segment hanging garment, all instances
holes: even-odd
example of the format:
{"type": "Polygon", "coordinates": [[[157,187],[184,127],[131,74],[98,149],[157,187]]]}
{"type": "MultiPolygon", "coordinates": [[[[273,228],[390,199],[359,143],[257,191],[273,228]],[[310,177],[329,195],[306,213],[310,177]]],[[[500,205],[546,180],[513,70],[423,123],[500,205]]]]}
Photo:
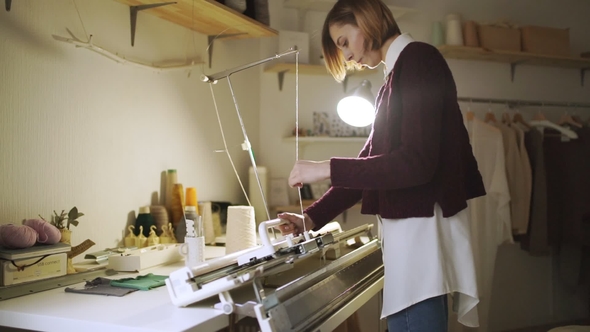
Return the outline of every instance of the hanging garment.
{"type": "Polygon", "coordinates": [[[520,155],[517,140],[517,135],[515,131],[507,125],[501,123],[497,123],[493,125],[501,131],[505,157],[505,165],[510,197],[510,204],[512,233],[518,233],[514,230],[516,229],[515,224],[522,224],[529,213],[525,214],[529,206],[525,199],[525,184],[524,171],[521,164],[520,155]]]}
{"type": "Polygon", "coordinates": [[[532,255],[537,256],[548,255],[550,252],[547,229],[548,228],[547,219],[547,188],[544,153],[543,148],[543,134],[537,129],[533,128],[525,134],[525,144],[531,163],[531,168],[533,176],[531,202],[531,209],[527,233],[520,237],[521,248],[527,251],[532,255]]]}
{"type": "Polygon", "coordinates": [[[506,173],[503,141],[500,130],[476,118],[466,123],[475,157],[488,195],[468,201],[471,218],[471,232],[480,299],[478,306],[480,325],[479,331],[484,332],[488,331],[488,319],[491,295],[492,282],[496,256],[498,246],[504,242],[512,243],[512,228],[510,220],[510,195],[506,173]]]}
{"type": "Polygon", "coordinates": [[[562,141],[559,136],[549,136],[550,132],[546,131],[547,135],[544,139],[544,152],[546,167],[547,188],[548,240],[550,245],[557,250],[557,264],[559,272],[560,281],[575,289],[582,280],[583,271],[584,247],[590,245],[589,233],[590,225],[588,221],[590,217],[590,149],[590,128],[575,129],[579,138],[575,140],[562,141]]]}
{"type": "Polygon", "coordinates": [[[518,164],[522,174],[520,180],[516,179],[517,184],[514,189],[514,195],[511,194],[511,198],[514,202],[511,206],[511,211],[513,216],[511,220],[512,224],[513,234],[519,235],[526,234],[530,217],[532,182],[532,172],[529,158],[525,143],[525,132],[519,125],[514,123],[509,127],[516,135],[518,150],[518,164]]]}
{"type": "Polygon", "coordinates": [[[578,139],[566,141],[562,141],[559,136],[550,136],[547,130],[543,147],[546,166],[546,174],[548,189],[548,206],[550,218],[548,222],[549,236],[549,243],[558,245],[565,243],[580,244],[584,242],[583,219],[590,216],[590,128],[577,128],[578,139]]]}

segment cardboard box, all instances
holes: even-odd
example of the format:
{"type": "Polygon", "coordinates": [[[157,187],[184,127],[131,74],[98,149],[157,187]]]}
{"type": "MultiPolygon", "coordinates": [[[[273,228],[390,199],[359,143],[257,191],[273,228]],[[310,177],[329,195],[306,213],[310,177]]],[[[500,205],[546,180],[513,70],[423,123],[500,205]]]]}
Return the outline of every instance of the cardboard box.
{"type": "Polygon", "coordinates": [[[478,38],[481,47],[492,50],[499,50],[519,52],[521,51],[521,32],[519,29],[504,27],[500,27],[489,25],[478,25],[478,38]]]}
{"type": "MultiPolygon", "coordinates": [[[[279,33],[279,48],[277,53],[282,53],[287,51],[292,47],[296,46],[299,51],[299,63],[308,64],[309,62],[309,51],[310,47],[309,38],[309,34],[305,32],[290,31],[282,30],[279,33]]],[[[295,63],[296,59],[295,54],[283,57],[284,61],[290,63],[295,63]]]]}
{"type": "Polygon", "coordinates": [[[560,29],[547,27],[531,26],[521,27],[522,39],[522,50],[525,52],[548,55],[564,56],[568,57],[571,56],[569,37],[569,29],[560,29]]]}
{"type": "Polygon", "coordinates": [[[46,279],[65,275],[67,271],[67,253],[60,253],[46,256],[40,260],[39,259],[44,256],[15,260],[13,261],[17,266],[24,267],[20,272],[17,267],[13,265],[11,261],[1,261],[1,274],[0,282],[2,286],[7,286],[21,283],[46,279]],[[34,264],[30,266],[26,265],[34,264]]]}

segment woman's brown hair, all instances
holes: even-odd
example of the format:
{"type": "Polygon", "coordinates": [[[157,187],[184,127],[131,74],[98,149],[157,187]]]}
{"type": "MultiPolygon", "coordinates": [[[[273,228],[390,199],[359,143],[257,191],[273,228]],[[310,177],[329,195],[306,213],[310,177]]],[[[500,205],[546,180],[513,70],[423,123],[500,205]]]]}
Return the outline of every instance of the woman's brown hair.
{"type": "Polygon", "coordinates": [[[323,26],[322,35],[322,51],[326,64],[327,69],[337,81],[341,82],[345,78],[347,70],[352,69],[360,69],[359,65],[352,61],[346,61],[341,51],[335,44],[330,35],[329,28],[333,25],[344,25],[349,24],[359,28],[365,38],[365,50],[378,50],[388,38],[401,33],[399,28],[389,8],[380,0],[338,0],[327,16],[323,26]]]}

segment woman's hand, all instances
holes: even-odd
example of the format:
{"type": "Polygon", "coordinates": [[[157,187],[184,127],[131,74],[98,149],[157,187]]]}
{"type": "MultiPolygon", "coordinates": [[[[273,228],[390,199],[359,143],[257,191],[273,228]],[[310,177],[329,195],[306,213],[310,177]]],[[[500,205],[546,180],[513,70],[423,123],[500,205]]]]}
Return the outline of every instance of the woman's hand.
{"type": "Polygon", "coordinates": [[[313,161],[301,160],[296,162],[290,174],[288,183],[292,187],[302,187],[303,183],[313,183],[328,179],[330,178],[330,160],[322,161],[313,161]]]}
{"type": "Polygon", "coordinates": [[[287,221],[289,223],[280,225],[278,227],[282,235],[292,234],[297,235],[301,234],[304,230],[303,223],[305,218],[305,230],[308,231],[312,230],[315,226],[313,222],[306,213],[304,216],[298,214],[290,213],[285,212],[278,214],[278,218],[282,219],[287,221]]]}

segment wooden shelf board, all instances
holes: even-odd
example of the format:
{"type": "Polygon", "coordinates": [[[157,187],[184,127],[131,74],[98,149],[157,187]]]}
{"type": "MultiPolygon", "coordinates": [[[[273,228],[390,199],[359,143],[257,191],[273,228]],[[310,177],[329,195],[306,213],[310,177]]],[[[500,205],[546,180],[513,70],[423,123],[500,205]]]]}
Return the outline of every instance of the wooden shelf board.
{"type": "MultiPolygon", "coordinates": [[[[327,70],[327,68],[323,65],[303,64],[299,63],[299,74],[304,75],[331,75],[327,70]]],[[[264,68],[264,72],[273,72],[277,73],[282,72],[295,73],[296,69],[295,63],[273,63],[264,68]]],[[[352,72],[346,75],[352,76],[360,75],[364,76],[372,75],[376,73],[376,71],[368,69],[352,72]]]]}
{"type": "MultiPolygon", "coordinates": [[[[330,75],[325,66],[321,65],[301,64],[300,62],[299,67],[299,73],[303,75],[330,75]]],[[[263,70],[266,72],[273,72],[277,73],[286,71],[288,72],[295,73],[296,69],[295,63],[273,63],[269,65],[263,70]]]]}
{"type": "MultiPolygon", "coordinates": [[[[178,3],[149,9],[140,12],[148,13],[195,31],[210,36],[214,36],[220,34],[241,34],[226,39],[237,39],[254,38],[274,36],[278,35],[279,32],[267,26],[213,0],[174,0],[178,3]]],[[[132,6],[160,3],[164,2],[161,0],[115,0],[121,3],[132,6]]]]}
{"type": "Polygon", "coordinates": [[[544,55],[522,52],[518,52],[497,50],[493,50],[477,47],[456,46],[448,45],[443,45],[438,47],[439,51],[447,58],[454,59],[485,61],[498,62],[516,64],[525,64],[532,65],[581,69],[590,68],[590,59],[578,57],[565,57],[544,55]]]}

